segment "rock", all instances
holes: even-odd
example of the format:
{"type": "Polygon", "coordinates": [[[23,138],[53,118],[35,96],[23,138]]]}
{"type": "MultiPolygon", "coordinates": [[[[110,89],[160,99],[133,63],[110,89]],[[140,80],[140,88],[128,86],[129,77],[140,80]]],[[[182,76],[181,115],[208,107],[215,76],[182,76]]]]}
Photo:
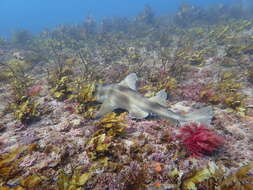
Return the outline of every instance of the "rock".
{"type": "Polygon", "coordinates": [[[247,107],[246,110],[245,115],[246,113],[246,117],[247,116],[253,117],[253,107],[247,107]]]}
{"type": "Polygon", "coordinates": [[[6,129],[6,127],[0,124],[0,133],[4,132],[6,129]]]}

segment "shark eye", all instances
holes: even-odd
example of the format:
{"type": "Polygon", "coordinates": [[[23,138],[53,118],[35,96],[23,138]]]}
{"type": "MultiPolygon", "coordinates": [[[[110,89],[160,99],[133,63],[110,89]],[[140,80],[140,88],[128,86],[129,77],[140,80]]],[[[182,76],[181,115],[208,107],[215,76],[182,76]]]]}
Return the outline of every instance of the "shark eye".
{"type": "Polygon", "coordinates": [[[96,84],[94,89],[92,93],[92,96],[95,96],[97,94],[99,85],[97,84],[96,84]]]}

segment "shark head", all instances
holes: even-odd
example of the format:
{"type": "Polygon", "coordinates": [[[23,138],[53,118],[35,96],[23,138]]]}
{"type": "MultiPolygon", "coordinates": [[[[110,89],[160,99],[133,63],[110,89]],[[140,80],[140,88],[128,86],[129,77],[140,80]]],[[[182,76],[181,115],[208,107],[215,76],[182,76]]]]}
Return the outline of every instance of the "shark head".
{"type": "Polygon", "coordinates": [[[107,85],[100,84],[96,84],[95,91],[94,90],[94,95],[96,99],[97,102],[103,103],[108,97],[108,89],[107,85]]]}
{"type": "Polygon", "coordinates": [[[119,83],[117,84],[104,85],[102,84],[97,84],[95,88],[94,97],[95,95],[96,101],[102,103],[109,98],[109,95],[110,91],[118,85],[126,86],[134,90],[136,90],[136,86],[137,76],[135,73],[132,73],[128,75],[119,83]]]}

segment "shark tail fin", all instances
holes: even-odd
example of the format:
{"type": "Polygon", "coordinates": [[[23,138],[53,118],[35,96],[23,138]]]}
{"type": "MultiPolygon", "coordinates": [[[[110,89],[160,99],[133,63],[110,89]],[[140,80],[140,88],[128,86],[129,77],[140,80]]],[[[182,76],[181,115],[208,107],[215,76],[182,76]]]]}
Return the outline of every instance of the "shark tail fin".
{"type": "Polygon", "coordinates": [[[206,125],[210,125],[213,115],[213,110],[211,106],[206,106],[208,107],[204,107],[198,110],[193,112],[186,115],[185,116],[188,121],[192,121],[201,123],[206,125]]]}
{"type": "Polygon", "coordinates": [[[155,102],[161,105],[166,106],[167,106],[167,101],[166,103],[167,98],[167,94],[165,90],[163,89],[156,93],[156,95],[148,99],[151,100],[149,101],[155,102]]]}

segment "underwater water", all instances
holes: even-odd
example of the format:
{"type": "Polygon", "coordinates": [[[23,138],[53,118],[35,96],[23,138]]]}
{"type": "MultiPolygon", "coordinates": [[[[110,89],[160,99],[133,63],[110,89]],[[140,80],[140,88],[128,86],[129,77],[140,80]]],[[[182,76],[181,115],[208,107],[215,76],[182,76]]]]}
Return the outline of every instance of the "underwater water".
{"type": "MultiPolygon", "coordinates": [[[[157,14],[172,12],[178,11],[179,4],[184,1],[172,0],[168,1],[160,0],[155,1],[153,0],[149,0],[129,1],[125,0],[121,1],[115,0],[102,1],[96,0],[87,0],[84,2],[81,0],[75,0],[71,1],[65,0],[54,0],[56,1],[46,0],[42,1],[38,0],[29,1],[25,0],[2,0],[0,6],[0,26],[1,24],[0,35],[9,36],[16,30],[23,29],[29,29],[30,31],[37,32],[47,28],[52,28],[62,24],[77,24],[82,22],[86,16],[92,15],[95,19],[100,20],[107,17],[121,16],[132,17],[137,15],[143,8],[145,4],[150,4],[154,9],[157,14]]],[[[205,1],[197,0],[192,0],[188,3],[193,3],[194,5],[207,6],[219,3],[219,4],[233,2],[230,0],[209,0],[205,1]]]]}
{"type": "Polygon", "coordinates": [[[251,0],[187,0],[141,0],[135,1],[103,0],[61,0],[1,0],[0,7],[0,190],[236,190],[253,190],[253,184],[253,4],[251,0]]]}

